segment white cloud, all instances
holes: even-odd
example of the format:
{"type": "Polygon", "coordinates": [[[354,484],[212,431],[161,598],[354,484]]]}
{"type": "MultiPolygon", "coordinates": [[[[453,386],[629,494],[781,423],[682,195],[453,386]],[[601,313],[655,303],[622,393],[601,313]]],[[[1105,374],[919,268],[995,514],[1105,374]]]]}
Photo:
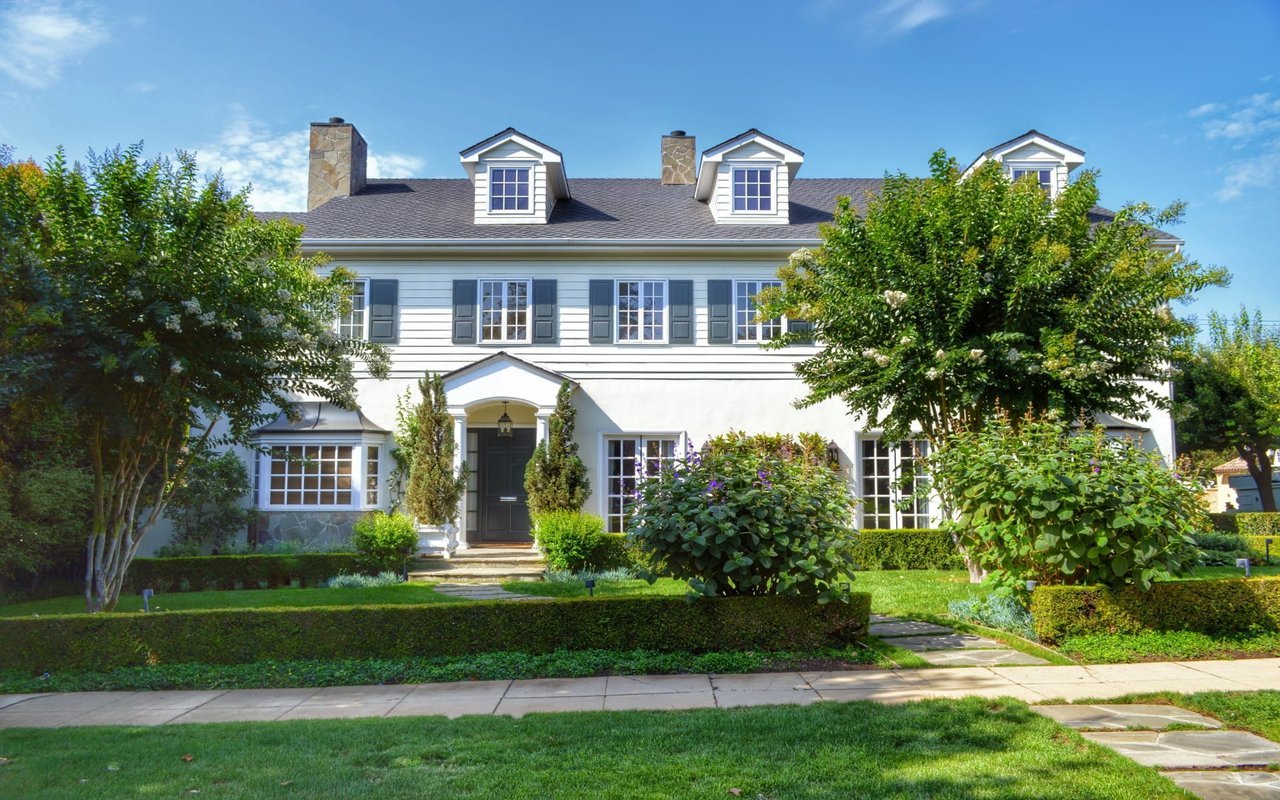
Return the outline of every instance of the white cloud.
{"type": "Polygon", "coordinates": [[[950,15],[953,10],[948,3],[938,0],[887,0],[871,13],[870,17],[891,34],[903,34],[930,22],[942,19],[950,15]]]}
{"type": "Polygon", "coordinates": [[[1236,200],[1253,191],[1280,188],[1280,99],[1266,91],[1242,97],[1231,103],[1206,103],[1189,112],[1192,117],[1202,118],[1201,131],[1207,141],[1229,145],[1231,155],[1219,171],[1223,176],[1222,183],[1214,195],[1223,202],[1236,200]]]}
{"type": "Polygon", "coordinates": [[[983,7],[987,0],[872,0],[809,0],[804,9],[806,14],[812,21],[823,25],[836,24],[855,34],[871,39],[887,40],[908,34],[926,25],[975,11],[983,7]]]}
{"type": "Polygon", "coordinates": [[[147,81],[139,81],[129,85],[129,91],[143,94],[152,92],[157,88],[157,84],[147,81]]]}
{"type": "MultiPolygon", "coordinates": [[[[233,109],[233,120],[214,142],[197,149],[199,167],[210,172],[221,170],[229,188],[236,190],[246,185],[252,185],[250,200],[255,210],[296,211],[306,209],[309,150],[309,130],[276,132],[239,109],[233,109]]],[[[423,169],[424,159],[399,153],[368,155],[367,174],[369,178],[409,177],[423,169]]]]}
{"type": "Polygon", "coordinates": [[[56,0],[25,0],[0,13],[0,70],[17,82],[33,88],[43,88],[57,81],[64,65],[109,39],[106,27],[91,9],[79,7],[70,10],[56,0]]]}

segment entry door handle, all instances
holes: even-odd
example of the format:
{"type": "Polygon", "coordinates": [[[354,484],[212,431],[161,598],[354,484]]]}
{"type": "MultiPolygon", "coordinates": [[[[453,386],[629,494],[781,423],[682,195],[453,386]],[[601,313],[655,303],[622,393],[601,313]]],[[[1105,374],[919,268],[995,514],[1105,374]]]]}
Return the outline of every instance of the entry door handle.
{"type": "Polygon", "coordinates": [[[500,502],[517,502],[518,498],[515,496],[500,496],[499,499],[500,502]]]}

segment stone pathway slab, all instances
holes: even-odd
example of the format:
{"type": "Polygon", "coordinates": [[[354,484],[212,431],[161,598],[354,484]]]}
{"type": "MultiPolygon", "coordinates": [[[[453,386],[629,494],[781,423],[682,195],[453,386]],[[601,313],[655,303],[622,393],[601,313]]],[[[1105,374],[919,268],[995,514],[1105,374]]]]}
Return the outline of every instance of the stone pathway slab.
{"type": "Polygon", "coordinates": [[[1188,790],[1203,800],[1280,800],[1280,774],[1255,771],[1179,771],[1161,773],[1181,788],[1188,790]]]}
{"type": "Polygon", "coordinates": [[[944,634],[950,634],[954,632],[952,628],[927,622],[911,620],[888,620],[881,622],[875,622],[870,625],[869,634],[884,638],[944,634]]]}
{"type": "Polygon", "coordinates": [[[969,634],[953,633],[946,635],[912,636],[893,638],[890,644],[915,652],[968,649],[1007,649],[1005,646],[991,639],[969,634]]]}
{"type": "Polygon", "coordinates": [[[919,652],[919,656],[928,663],[943,666],[979,666],[1020,665],[1043,665],[1051,663],[1045,659],[1010,649],[979,650],[975,649],[964,649],[960,650],[940,650],[919,652]]]}
{"type": "Polygon", "coordinates": [[[1213,718],[1173,706],[1152,704],[1117,704],[1073,705],[1048,705],[1034,706],[1033,710],[1062,724],[1078,730],[1126,730],[1140,728],[1155,730],[1165,730],[1170,724],[1195,725],[1208,729],[1220,729],[1223,725],[1213,718]]]}
{"type": "Polygon", "coordinates": [[[1231,767],[1263,766],[1280,762],[1280,745],[1248,732],[1215,730],[1159,732],[1152,731],[1088,732],[1081,734],[1087,739],[1111,748],[1142,765],[1166,769],[1219,769],[1231,767]]]}

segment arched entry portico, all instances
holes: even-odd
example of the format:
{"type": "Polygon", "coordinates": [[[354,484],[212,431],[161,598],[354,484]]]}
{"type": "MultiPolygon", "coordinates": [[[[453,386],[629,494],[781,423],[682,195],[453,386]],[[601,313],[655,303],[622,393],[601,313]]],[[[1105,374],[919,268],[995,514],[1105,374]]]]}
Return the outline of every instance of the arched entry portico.
{"type": "Polygon", "coordinates": [[[458,446],[455,456],[456,467],[469,466],[468,489],[461,502],[458,515],[459,535],[458,550],[483,543],[530,542],[528,510],[523,484],[524,469],[537,443],[545,438],[560,386],[567,378],[501,351],[444,376],[444,386],[458,446]],[[504,411],[512,421],[510,435],[500,435],[499,421],[504,411]]]}

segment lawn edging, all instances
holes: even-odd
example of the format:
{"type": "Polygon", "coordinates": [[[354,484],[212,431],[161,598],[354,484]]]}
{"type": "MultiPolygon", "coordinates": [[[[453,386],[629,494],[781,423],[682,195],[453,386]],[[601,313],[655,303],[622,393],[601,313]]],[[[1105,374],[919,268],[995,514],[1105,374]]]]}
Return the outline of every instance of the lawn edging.
{"type": "Polygon", "coordinates": [[[1031,609],[1037,635],[1041,642],[1055,645],[1069,637],[1093,634],[1130,634],[1145,631],[1188,631],[1217,635],[1238,633],[1254,629],[1277,630],[1280,626],[1280,577],[1242,579],[1173,581],[1156,583],[1146,593],[1135,587],[1116,589],[1094,586],[1040,586],[1033,591],[1031,609]]]}
{"type": "Polygon", "coordinates": [[[871,595],[855,592],[848,603],[819,604],[810,598],[767,596],[687,599],[659,597],[579,599],[513,602],[507,601],[411,606],[366,606],[216,610],[0,619],[0,668],[37,674],[57,670],[100,670],[126,666],[187,663],[232,664],[274,660],[456,656],[514,650],[532,653],[586,649],[703,652],[751,650],[802,651],[848,643],[867,632],[871,595]]]}

